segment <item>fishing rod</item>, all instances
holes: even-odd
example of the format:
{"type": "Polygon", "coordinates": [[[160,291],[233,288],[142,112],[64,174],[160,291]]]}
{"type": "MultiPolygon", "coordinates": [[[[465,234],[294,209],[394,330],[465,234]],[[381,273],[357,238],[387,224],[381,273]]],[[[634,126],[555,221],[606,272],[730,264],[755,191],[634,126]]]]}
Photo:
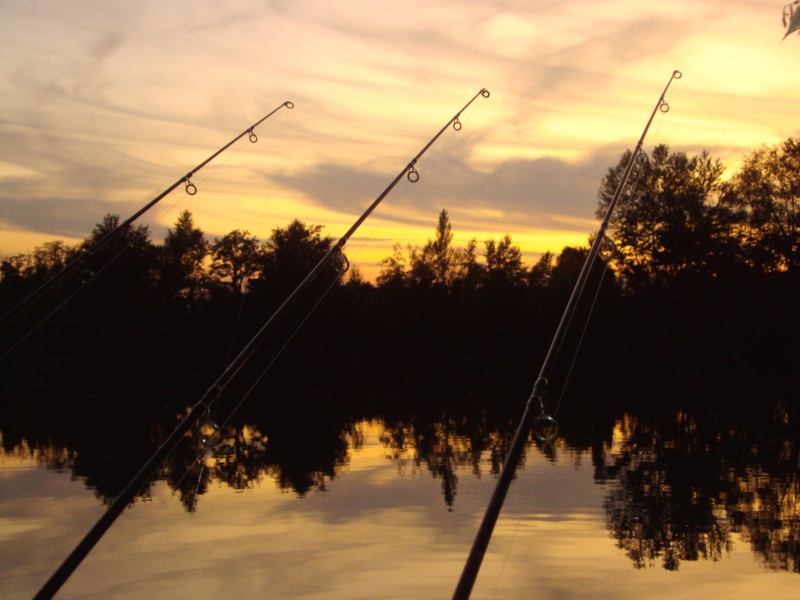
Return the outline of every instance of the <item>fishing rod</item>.
{"type": "Polygon", "coordinates": [[[645,137],[658,111],[665,113],[670,109],[664,98],[672,81],[681,78],[682,72],[675,70],[659,98],[623,173],[590,249],[536,380],[489,504],[487,508],[453,596],[453,600],[465,600],[469,598],[507,493],[513,478],[530,431],[542,442],[552,442],[558,437],[558,424],[555,418],[546,413],[543,398],[547,390],[548,380],[559,350],[563,342],[594,261],[599,252],[613,243],[604,235],[612,214],[643,145],[645,137]]]}
{"type": "MultiPolygon", "coordinates": [[[[23,299],[0,318],[0,326],[4,326],[25,310],[74,268],[85,263],[85,261],[113,238],[180,185],[184,185],[186,193],[192,196],[197,193],[197,187],[191,180],[192,176],[245,135],[249,136],[250,142],[256,143],[258,139],[254,129],[282,108],[292,109],[295,105],[290,101],[286,101],[231,140],[141,208],[126,220],[105,234],[88,248],[84,250],[54,275],[23,299]]],[[[89,283],[94,277],[94,273],[87,271],[82,279],[84,284],[89,283]]]]}
{"type": "Polygon", "coordinates": [[[125,488],[35,596],[35,600],[52,598],[121,513],[134,499],[136,495],[149,480],[161,464],[172,452],[186,432],[203,417],[201,426],[207,441],[218,433],[219,428],[209,416],[212,404],[218,399],[225,388],[286,313],[294,302],[317,278],[326,266],[332,263],[339,276],[348,270],[349,262],[342,249],[353,234],[404,176],[412,183],[419,181],[419,174],[415,166],[418,160],[451,125],[457,132],[463,127],[458,117],[480,96],[489,97],[489,91],[484,88],[479,91],[423,148],[331,248],[221,374],[125,488]]]}

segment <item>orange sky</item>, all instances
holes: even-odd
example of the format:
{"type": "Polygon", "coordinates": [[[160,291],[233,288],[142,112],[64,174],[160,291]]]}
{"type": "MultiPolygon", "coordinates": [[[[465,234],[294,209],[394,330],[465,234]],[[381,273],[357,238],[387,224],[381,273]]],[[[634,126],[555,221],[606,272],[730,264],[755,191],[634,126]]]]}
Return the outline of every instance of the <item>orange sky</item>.
{"type": "Polygon", "coordinates": [[[27,252],[47,240],[82,240],[107,211],[127,217],[201,161],[286,99],[296,104],[258,127],[259,143],[240,142],[194,177],[200,193],[190,198],[178,189],[141,219],[159,243],[181,210],[190,209],[210,239],[244,228],[262,239],[294,218],[325,226],[324,232],[338,238],[430,139],[480,88],[488,88],[492,97],[475,102],[462,117],[463,130],[444,134],[419,163],[420,182],[399,184],[346,247],[350,258],[371,276],[394,243],[421,244],[433,234],[439,210],[449,209],[457,244],[510,233],[530,264],[543,251],[559,252],[564,244],[583,244],[595,228],[596,191],[604,173],[637,139],[673,69],[684,72],[667,97],[672,110],[655,122],[644,148],[660,142],[691,153],[707,149],[733,171],[745,152],[762,143],[773,144],[798,133],[795,110],[800,96],[799,42],[794,35],[782,43],[781,3],[665,0],[657,3],[614,1],[572,3],[516,0],[341,2],[306,1],[268,4],[254,1],[98,4],[79,2],[39,6],[20,0],[2,3],[0,15],[0,255],[27,252]]]}

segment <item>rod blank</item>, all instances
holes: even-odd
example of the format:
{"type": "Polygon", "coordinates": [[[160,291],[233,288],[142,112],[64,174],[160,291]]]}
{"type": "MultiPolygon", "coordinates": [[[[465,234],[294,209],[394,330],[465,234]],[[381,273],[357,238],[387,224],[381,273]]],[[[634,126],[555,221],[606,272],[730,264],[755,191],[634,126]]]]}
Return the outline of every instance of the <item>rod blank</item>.
{"type": "Polygon", "coordinates": [[[552,418],[545,415],[542,400],[546,391],[550,374],[560,347],[564,340],[593,263],[602,245],[611,216],[643,145],[644,139],[655,116],[658,111],[666,112],[669,108],[665,101],[665,95],[672,81],[679,78],[683,75],[676,69],[665,87],[644,129],[609,205],[577,280],[525,408],[523,415],[504,464],[453,596],[453,600],[465,600],[469,598],[503,504],[523,451],[534,418],[552,418]]]}
{"type": "Polygon", "coordinates": [[[294,302],[313,282],[333,259],[342,254],[342,248],[357,229],[404,176],[414,170],[414,165],[451,124],[457,122],[460,115],[478,96],[489,97],[489,91],[482,89],[441,129],[364,212],[344,235],[326,254],[227,367],[180,423],[115,500],[111,504],[107,510],[35,596],[35,600],[52,598],[126,507],[132,502],[139,491],[149,480],[164,460],[171,454],[183,435],[207,412],[225,388],[287,312],[294,302]]]}
{"type": "Polygon", "coordinates": [[[135,213],[85,250],[66,265],[58,272],[14,306],[0,320],[0,325],[5,325],[30,306],[74,268],[81,264],[118,234],[180,185],[184,184],[186,193],[193,196],[198,192],[195,184],[191,181],[191,177],[220,154],[245,135],[249,135],[251,143],[257,141],[253,129],[284,107],[291,109],[295,105],[290,101],[286,101],[231,140],[141,208],[135,213]]]}

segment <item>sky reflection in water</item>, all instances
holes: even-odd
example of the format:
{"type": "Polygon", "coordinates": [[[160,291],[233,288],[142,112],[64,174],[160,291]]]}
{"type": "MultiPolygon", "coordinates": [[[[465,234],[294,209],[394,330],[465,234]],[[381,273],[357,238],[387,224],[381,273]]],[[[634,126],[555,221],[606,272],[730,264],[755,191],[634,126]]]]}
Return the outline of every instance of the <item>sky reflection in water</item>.
{"type": "MultiPolygon", "coordinates": [[[[486,468],[478,479],[466,468],[458,469],[458,497],[452,513],[443,502],[441,482],[424,469],[398,468],[379,441],[381,426],[364,423],[365,444],[351,454],[349,465],[321,492],[313,491],[304,498],[281,490],[266,478],[255,489],[237,493],[215,481],[199,500],[197,512],[189,514],[163,481],[155,485],[151,502],[139,502],[119,519],[63,588],[58,598],[223,597],[324,598],[448,598],[452,594],[495,481],[486,468]]],[[[536,450],[529,450],[526,464],[513,484],[475,588],[472,598],[750,598],[755,594],[776,598],[796,597],[797,574],[766,570],[735,533],[732,551],[717,561],[683,561],[678,571],[666,571],[658,564],[637,570],[609,536],[603,502],[610,486],[594,484],[590,456],[561,447],[554,464],[536,450]]],[[[104,510],[92,493],[66,473],[52,472],[7,455],[0,466],[0,593],[5,598],[27,598],[34,594],[104,510]]]]}

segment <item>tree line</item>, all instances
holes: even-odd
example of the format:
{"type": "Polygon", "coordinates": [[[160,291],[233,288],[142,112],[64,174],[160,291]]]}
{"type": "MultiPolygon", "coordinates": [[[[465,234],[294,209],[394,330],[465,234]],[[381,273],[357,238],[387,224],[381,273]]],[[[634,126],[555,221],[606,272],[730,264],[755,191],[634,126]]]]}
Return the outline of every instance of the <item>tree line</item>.
{"type": "MultiPolygon", "coordinates": [[[[607,231],[615,250],[597,260],[588,289],[600,289],[578,321],[594,310],[587,362],[599,373],[626,359],[629,372],[647,378],[682,373],[688,378],[721,366],[745,365],[758,374],[777,379],[793,376],[800,254],[800,140],[791,137],[782,143],[753,149],[730,179],[723,179],[724,166],[706,152],[691,156],[661,145],[641,155],[607,231]],[[607,355],[605,344],[614,344],[614,358],[607,355]]],[[[347,355],[372,370],[413,364],[425,378],[440,377],[453,369],[470,374],[523,369],[529,379],[533,361],[542,356],[589,248],[565,247],[558,256],[548,251],[529,267],[510,236],[455,247],[449,213],[442,209],[433,238],[423,245],[396,246],[383,261],[375,284],[365,281],[356,267],[342,277],[331,268],[295,313],[303,315],[326,293],[314,325],[302,331],[302,354],[332,365],[328,340],[337,339],[339,357],[347,355]]],[[[333,246],[321,227],[297,220],[275,229],[263,244],[248,232],[238,229],[209,242],[189,211],[183,211],[160,245],[152,242],[147,226],[127,226],[79,267],[80,275],[66,281],[39,307],[2,334],[6,343],[81,287],[86,298],[73,301],[66,324],[50,325],[32,339],[45,352],[88,352],[96,362],[116,355],[112,346],[133,350],[169,345],[203,362],[194,338],[208,339],[212,355],[241,345],[333,246]]],[[[60,241],[49,242],[28,253],[0,259],[0,308],[5,311],[120,224],[118,215],[107,215],[84,243],[71,247],[60,241]]],[[[598,189],[598,217],[603,215],[631,153],[627,151],[605,176],[598,189]]]]}
{"type": "MultiPolygon", "coordinates": [[[[739,508],[760,480],[746,474],[770,473],[775,491],[796,478],[796,452],[798,301],[800,140],[755,149],[727,181],[721,164],[706,153],[691,156],[659,146],[639,161],[608,230],[616,249],[597,260],[553,379],[548,407],[559,405],[566,443],[577,448],[592,448],[597,480],[619,479],[623,492],[609,496],[606,505],[617,542],[638,562],[651,560],[674,542],[656,537],[643,547],[635,524],[653,507],[680,512],[688,528],[685,552],[699,539],[713,550],[728,538],[708,528],[715,501],[739,508]],[[641,493],[640,478],[653,482],[661,473],[690,475],[691,487],[672,480],[641,493]],[[616,422],[624,414],[638,415],[625,423],[630,443],[612,445],[616,422]],[[730,485],[730,456],[737,457],[742,490],[730,485]],[[674,450],[689,446],[690,453],[699,469],[687,471],[685,457],[674,450]],[[710,490],[699,504],[695,490],[710,490]]],[[[506,456],[515,423],[589,248],[569,247],[527,265],[510,236],[455,247],[449,214],[443,209],[431,239],[422,245],[398,246],[383,261],[375,284],[364,281],[355,268],[343,277],[331,269],[234,380],[219,403],[225,437],[215,475],[235,487],[251,486],[267,469],[285,487],[304,493],[321,486],[347,458],[346,431],[363,418],[385,422],[384,444],[401,458],[408,449],[440,480],[448,507],[457,496],[456,468],[475,467],[488,449],[495,474],[506,456]],[[279,360],[241,411],[226,419],[278,354],[279,360]]],[[[74,469],[105,497],[115,496],[189,406],[195,402],[255,331],[332,246],[320,226],[293,221],[261,242],[243,230],[210,241],[185,211],[160,245],[152,242],[145,226],[126,229],[3,334],[3,344],[14,340],[76,291],[82,291],[0,364],[0,423],[7,448],[26,440],[34,447],[50,445],[75,450],[74,469]]],[[[0,267],[0,301],[6,309],[60,268],[80,250],[53,241],[29,254],[3,258],[0,267]]],[[[609,169],[599,188],[598,212],[603,213],[628,156],[609,169]]],[[[192,447],[182,447],[165,469],[175,481],[196,461],[192,447]]],[[[777,530],[759,537],[765,553],[776,553],[784,534],[777,530]]],[[[112,214],[97,225],[83,249],[118,225],[112,214]]],[[[196,499],[197,479],[178,485],[188,508],[196,499]]],[[[766,499],[779,517],[776,493],[766,499]]]]}

